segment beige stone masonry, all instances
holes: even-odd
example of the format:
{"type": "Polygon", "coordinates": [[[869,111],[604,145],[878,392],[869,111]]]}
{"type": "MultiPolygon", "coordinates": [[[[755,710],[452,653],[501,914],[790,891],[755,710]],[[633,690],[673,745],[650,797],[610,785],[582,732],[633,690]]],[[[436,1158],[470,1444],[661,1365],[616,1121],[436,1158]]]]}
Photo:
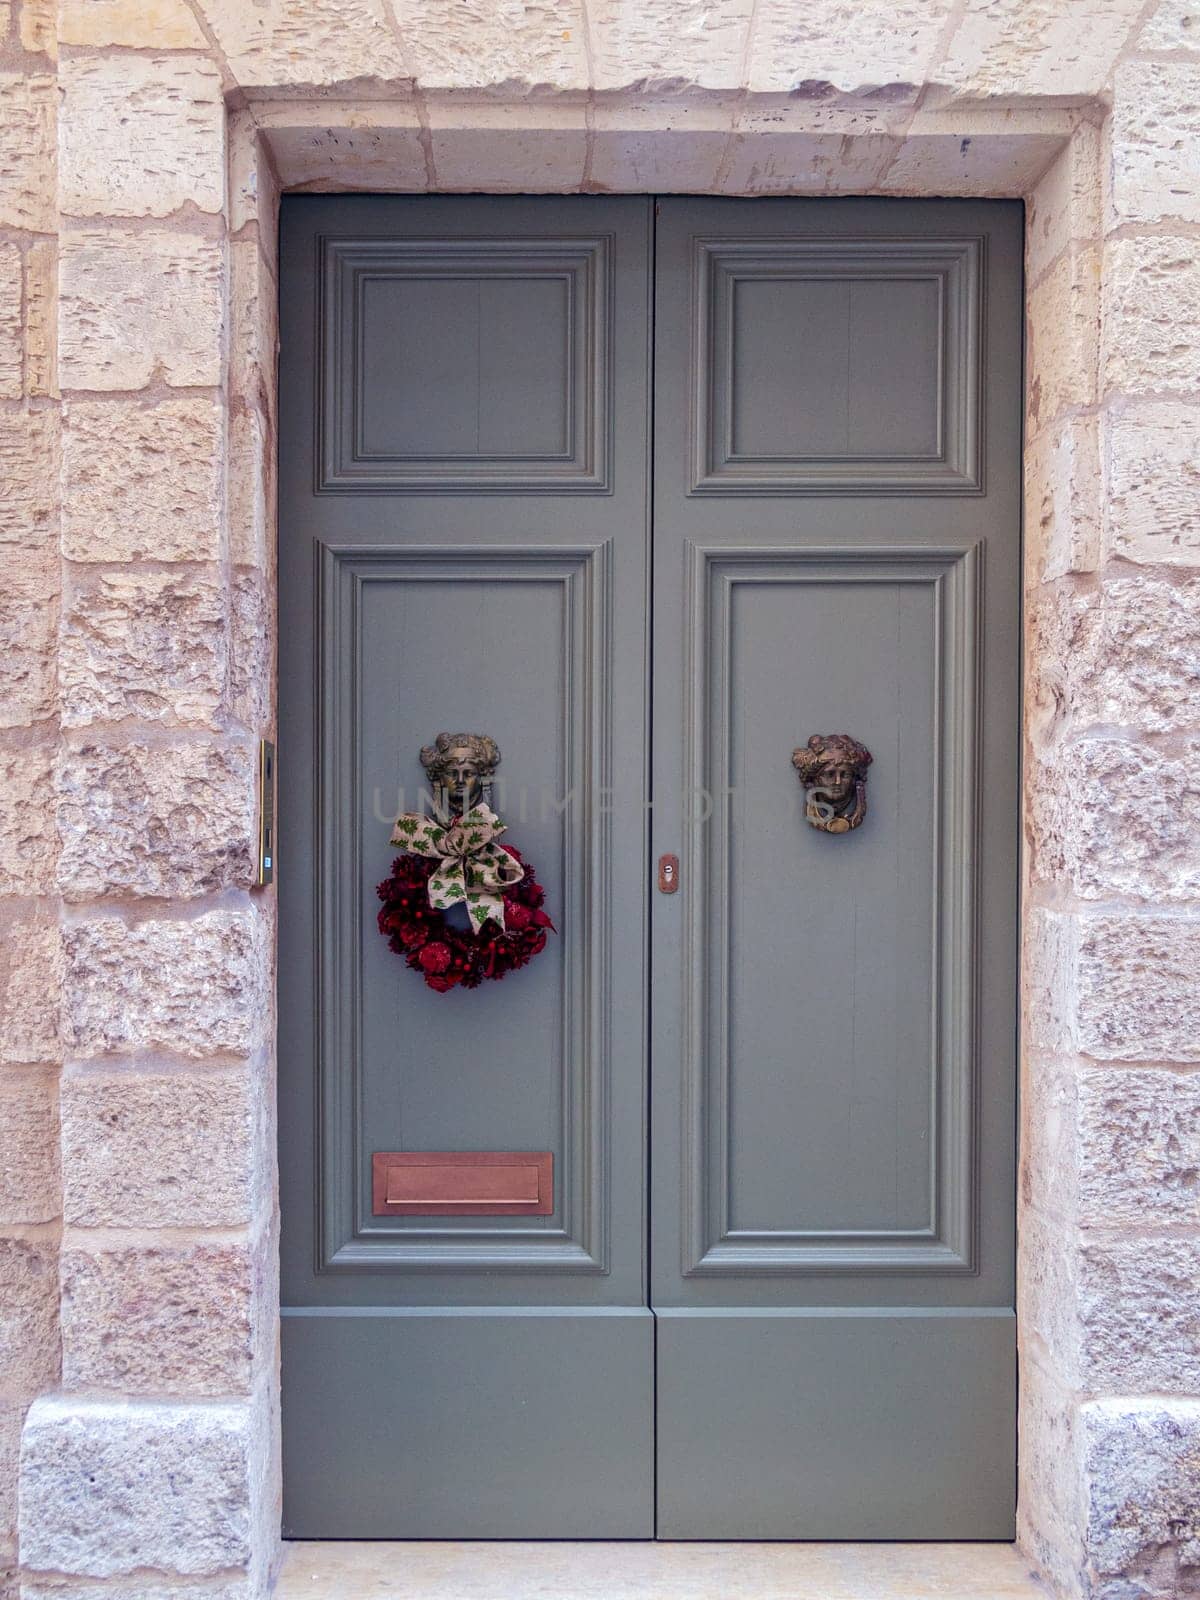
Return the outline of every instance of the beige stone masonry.
{"type": "Polygon", "coordinates": [[[1200,486],[1194,442],[1200,434],[1200,14],[1192,0],[589,0],[0,0],[0,926],[0,1600],[261,1600],[278,1555],[272,903],[253,891],[255,739],[273,728],[276,218],[279,188],[1024,196],[1027,208],[1026,733],[1020,1267],[1022,1546],[1063,1600],[1166,1600],[1200,1591],[1200,1381],[1195,1348],[1200,1240],[1200,486]],[[19,1580],[14,1477],[23,1429],[19,1580]]]}

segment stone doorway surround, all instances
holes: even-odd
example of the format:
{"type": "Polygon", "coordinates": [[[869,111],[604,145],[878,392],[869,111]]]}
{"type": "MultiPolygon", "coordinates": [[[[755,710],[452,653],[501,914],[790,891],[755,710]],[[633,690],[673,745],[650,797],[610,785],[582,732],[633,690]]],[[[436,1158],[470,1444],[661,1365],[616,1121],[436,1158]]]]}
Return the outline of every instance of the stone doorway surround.
{"type": "Polygon", "coordinates": [[[40,1600],[245,1600],[266,1594],[279,1564],[273,895],[253,891],[255,740],[273,728],[275,216],[281,188],[1024,196],[1028,202],[1024,973],[1020,1214],[1020,1547],[1061,1596],[1151,1600],[1200,1592],[1200,612],[1200,172],[1200,12],[1190,0],[546,0],[0,0],[0,534],[6,572],[0,603],[0,1011],[0,1596],[40,1600]]]}

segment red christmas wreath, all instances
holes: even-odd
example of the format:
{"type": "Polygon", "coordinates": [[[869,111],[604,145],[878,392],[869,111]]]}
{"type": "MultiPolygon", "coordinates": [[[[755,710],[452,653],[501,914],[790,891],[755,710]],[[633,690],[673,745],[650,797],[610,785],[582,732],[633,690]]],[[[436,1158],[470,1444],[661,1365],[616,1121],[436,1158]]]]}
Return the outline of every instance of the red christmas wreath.
{"type": "Polygon", "coordinates": [[[490,916],[478,930],[450,925],[445,911],[432,906],[427,885],[439,867],[439,861],[411,853],[395,857],[390,876],[376,887],[382,904],[377,923],[393,951],[403,956],[407,966],[422,975],[428,987],[443,993],[457,986],[473,990],[485,979],[497,980],[524,966],[545,947],[547,929],[554,930],[552,921],[543,908],[544,892],[533,871],[512,845],[499,846],[524,870],[520,880],[503,888],[504,927],[490,916]]]}

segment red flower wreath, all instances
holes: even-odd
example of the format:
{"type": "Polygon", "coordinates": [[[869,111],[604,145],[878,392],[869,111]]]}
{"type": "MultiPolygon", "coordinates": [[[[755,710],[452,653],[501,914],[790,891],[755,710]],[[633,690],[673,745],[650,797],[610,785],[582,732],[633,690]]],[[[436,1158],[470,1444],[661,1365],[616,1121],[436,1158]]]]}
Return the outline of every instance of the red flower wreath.
{"type": "Polygon", "coordinates": [[[524,869],[522,880],[504,889],[504,929],[490,918],[478,932],[448,924],[445,912],[431,906],[426,886],[439,861],[413,854],[396,856],[390,876],[376,887],[382,904],[377,923],[393,951],[403,956],[408,967],[422,975],[428,987],[443,993],[457,986],[473,990],[485,979],[500,979],[526,964],[546,946],[546,929],[554,930],[552,921],[543,909],[544,891],[536,880],[533,869],[512,845],[501,845],[524,869]]]}

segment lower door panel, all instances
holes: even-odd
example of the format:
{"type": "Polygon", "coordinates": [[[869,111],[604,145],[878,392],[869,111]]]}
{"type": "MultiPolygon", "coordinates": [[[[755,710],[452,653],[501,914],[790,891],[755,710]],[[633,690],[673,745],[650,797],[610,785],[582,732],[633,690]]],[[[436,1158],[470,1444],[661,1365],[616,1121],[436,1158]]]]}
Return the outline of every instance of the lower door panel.
{"type": "Polygon", "coordinates": [[[839,1311],[749,1308],[711,1311],[683,1309],[658,1313],[659,1538],[668,1539],[777,1540],[943,1540],[1012,1538],[1015,1319],[1011,1311],[839,1311]]]}
{"type": "Polygon", "coordinates": [[[284,1312],[283,1328],[284,1447],[289,1469],[285,1488],[284,1535],[297,1538],[436,1539],[648,1538],[653,1536],[653,1317],[647,1310],[465,1309],[408,1308],[401,1311],[352,1308],[284,1312]]]}

